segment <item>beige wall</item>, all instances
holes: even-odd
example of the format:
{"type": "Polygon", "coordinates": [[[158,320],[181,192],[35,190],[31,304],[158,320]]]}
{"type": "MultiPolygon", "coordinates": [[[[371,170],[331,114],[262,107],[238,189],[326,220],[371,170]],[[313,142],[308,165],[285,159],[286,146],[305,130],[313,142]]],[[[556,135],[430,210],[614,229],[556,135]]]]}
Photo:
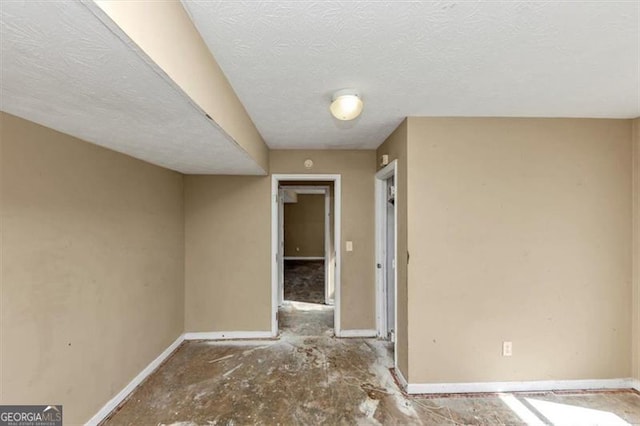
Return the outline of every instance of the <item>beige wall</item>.
{"type": "MultiPolygon", "coordinates": [[[[186,331],[270,331],[271,289],[271,177],[199,176],[186,176],[185,180],[186,252],[186,331]]],[[[373,196],[375,165],[375,151],[271,151],[271,173],[342,174],[342,248],[348,239],[354,242],[354,252],[342,252],[342,296],[341,316],[343,329],[375,329],[374,233],[373,196]],[[310,157],[316,165],[310,170],[305,169],[303,161],[310,157]]]]}
{"type": "MultiPolygon", "coordinates": [[[[409,118],[375,151],[272,151],[270,165],[272,173],[342,174],[342,329],[375,329],[374,180],[377,158],[384,153],[398,160],[398,354],[400,370],[413,383],[639,377],[638,334],[640,329],[638,231],[640,120],[409,118]],[[514,357],[500,356],[503,340],[514,341],[514,357]],[[346,240],[354,241],[354,252],[344,251],[346,240]],[[315,162],[310,171],[302,165],[308,157],[315,162]]],[[[62,402],[68,423],[83,423],[184,331],[269,331],[271,316],[271,177],[184,176],[76,139],[3,113],[0,144],[2,325],[1,403],[62,402]]]]}
{"type": "Polygon", "coordinates": [[[150,1],[126,0],[115,1],[109,0],[96,0],[96,3],[126,34],[135,43],[201,108],[242,148],[267,172],[269,150],[245,109],[179,0],[150,1]]]}
{"type": "Polygon", "coordinates": [[[265,177],[229,176],[185,176],[186,263],[185,286],[185,326],[187,332],[240,331],[271,331],[271,300],[270,179],[265,177]]]}
{"type": "Polygon", "coordinates": [[[353,151],[349,150],[319,151],[295,150],[273,150],[270,155],[270,173],[279,174],[291,173],[298,174],[340,174],[342,182],[341,253],[342,257],[341,292],[341,315],[342,329],[376,329],[375,317],[374,200],[375,151],[363,150],[353,151]],[[353,241],[354,250],[350,253],[345,251],[345,241],[353,241]],[[304,159],[313,159],[314,167],[309,170],[304,167],[304,159]]]}
{"type": "Polygon", "coordinates": [[[409,118],[408,192],[409,306],[409,382],[419,383],[565,379],[598,379],[630,377],[631,371],[631,194],[631,125],[630,120],[409,118]],[[501,343],[506,340],[513,341],[513,357],[501,357],[501,343]]]}
{"type": "Polygon", "coordinates": [[[325,242],[324,238],[325,226],[324,216],[325,208],[325,196],[321,194],[297,194],[297,202],[293,203],[286,203],[284,206],[284,228],[285,256],[298,257],[324,257],[324,248],[325,242]]]}
{"type": "Polygon", "coordinates": [[[632,122],[633,130],[633,235],[633,310],[632,338],[633,350],[633,377],[640,381],[640,117],[632,122]]]}
{"type": "Polygon", "coordinates": [[[1,119],[2,281],[2,387],[1,404],[55,403],[64,405],[65,424],[78,424],[86,421],[176,339],[183,331],[183,184],[181,175],[105,149],[6,114],[0,114],[1,119]]]}
{"type": "Polygon", "coordinates": [[[408,249],[407,241],[408,237],[407,226],[407,220],[408,214],[407,205],[407,145],[408,131],[407,120],[404,120],[400,125],[377,150],[378,165],[383,154],[389,155],[389,161],[397,160],[396,175],[396,187],[397,195],[396,200],[398,212],[397,225],[397,281],[397,318],[398,324],[396,325],[398,360],[398,367],[406,379],[409,373],[408,354],[408,290],[407,283],[408,249]]]}

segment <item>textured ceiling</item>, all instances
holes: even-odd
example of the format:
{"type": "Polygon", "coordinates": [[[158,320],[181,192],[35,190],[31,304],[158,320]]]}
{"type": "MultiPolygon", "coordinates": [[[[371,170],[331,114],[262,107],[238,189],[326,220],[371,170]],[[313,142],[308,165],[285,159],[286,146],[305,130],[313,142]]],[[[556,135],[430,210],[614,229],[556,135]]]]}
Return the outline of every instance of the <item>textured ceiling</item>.
{"type": "Polygon", "coordinates": [[[185,173],[264,174],[263,170],[194,105],[184,93],[152,62],[111,23],[92,2],[66,1],[3,1],[0,5],[1,70],[0,109],[57,130],[152,163],[185,173]]]}
{"type": "Polygon", "coordinates": [[[270,148],[376,148],[405,116],[625,117],[640,117],[640,1],[546,2],[466,2],[443,1],[423,2],[237,1],[182,1],[270,148]],[[366,104],[362,116],[351,125],[341,125],[330,117],[328,107],[332,91],[352,86],[362,92],[366,104]]]}

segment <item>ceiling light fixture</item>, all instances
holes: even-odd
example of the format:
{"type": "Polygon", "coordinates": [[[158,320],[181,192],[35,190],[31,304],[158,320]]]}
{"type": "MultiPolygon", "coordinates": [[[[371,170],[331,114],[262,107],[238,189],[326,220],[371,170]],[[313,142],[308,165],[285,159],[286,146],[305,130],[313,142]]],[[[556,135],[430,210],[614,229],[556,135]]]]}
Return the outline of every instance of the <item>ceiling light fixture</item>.
{"type": "Polygon", "coordinates": [[[352,120],[359,116],[363,108],[363,103],[362,99],[357,91],[353,89],[344,89],[338,91],[333,94],[330,110],[332,115],[339,120],[345,121],[352,120]]]}

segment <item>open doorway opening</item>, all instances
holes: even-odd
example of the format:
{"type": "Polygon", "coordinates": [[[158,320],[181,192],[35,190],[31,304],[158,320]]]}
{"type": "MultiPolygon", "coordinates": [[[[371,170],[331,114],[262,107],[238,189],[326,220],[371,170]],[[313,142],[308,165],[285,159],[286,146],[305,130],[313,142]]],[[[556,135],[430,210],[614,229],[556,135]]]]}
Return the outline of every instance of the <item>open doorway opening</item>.
{"type": "Polygon", "coordinates": [[[281,297],[279,309],[280,331],[298,335],[324,335],[333,333],[333,301],[332,280],[328,272],[332,248],[331,230],[332,226],[331,207],[331,185],[318,185],[313,182],[306,184],[296,184],[284,181],[280,183],[279,194],[282,201],[282,226],[280,230],[280,246],[284,254],[280,287],[281,297]]]}
{"type": "Polygon", "coordinates": [[[272,276],[274,299],[274,321],[272,325],[274,334],[281,333],[310,336],[338,334],[339,323],[339,244],[334,243],[339,239],[339,176],[329,175],[273,175],[274,207],[272,211],[272,242],[275,261],[272,276]]]}
{"type": "Polygon", "coordinates": [[[332,251],[333,240],[331,236],[332,221],[331,210],[331,187],[327,185],[318,186],[314,184],[304,185],[291,185],[283,182],[279,191],[283,201],[283,225],[281,231],[281,243],[284,254],[284,274],[283,299],[302,302],[333,305],[332,280],[328,272],[330,255],[332,251]]]}
{"type": "Polygon", "coordinates": [[[377,308],[377,327],[378,337],[393,342],[394,363],[397,367],[396,333],[397,319],[397,269],[396,265],[397,253],[397,227],[398,207],[396,186],[397,178],[397,162],[395,161],[382,168],[376,175],[375,187],[376,237],[376,268],[377,286],[376,290],[377,308]]]}

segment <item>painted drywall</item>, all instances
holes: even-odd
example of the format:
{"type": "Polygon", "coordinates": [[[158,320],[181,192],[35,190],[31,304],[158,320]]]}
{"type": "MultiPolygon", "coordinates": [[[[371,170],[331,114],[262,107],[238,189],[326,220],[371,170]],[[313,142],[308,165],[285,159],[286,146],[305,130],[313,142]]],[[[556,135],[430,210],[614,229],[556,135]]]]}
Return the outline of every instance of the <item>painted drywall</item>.
{"type": "Polygon", "coordinates": [[[636,118],[632,123],[633,165],[633,294],[632,301],[633,305],[632,309],[633,319],[632,330],[633,362],[632,369],[634,378],[640,381],[640,118],[636,118]]]}
{"type": "Polygon", "coordinates": [[[397,160],[396,173],[396,186],[397,196],[396,201],[398,210],[397,225],[397,293],[397,323],[396,327],[397,341],[397,351],[398,367],[406,378],[409,372],[408,357],[408,295],[407,278],[408,256],[408,242],[407,222],[408,208],[407,198],[408,194],[407,187],[407,150],[408,128],[406,119],[400,125],[378,149],[376,153],[378,168],[382,169],[380,162],[382,155],[389,155],[389,161],[397,160]]]}
{"type": "Polygon", "coordinates": [[[631,257],[632,209],[631,120],[408,118],[408,249],[411,255],[408,269],[409,299],[409,382],[423,383],[622,378],[631,376],[631,257]],[[501,357],[502,341],[513,341],[513,357],[501,357]]]}
{"type": "Polygon", "coordinates": [[[272,150],[270,156],[270,171],[275,174],[340,174],[342,183],[341,250],[342,262],[341,285],[341,329],[375,329],[375,301],[374,196],[375,150],[272,150]],[[355,249],[348,253],[345,248],[346,241],[352,241],[355,249]],[[315,165],[310,169],[304,168],[305,159],[311,159],[315,165]]]}
{"type": "Polygon", "coordinates": [[[185,290],[185,328],[189,332],[236,331],[271,331],[271,284],[270,201],[271,197],[270,180],[266,177],[198,176],[185,176],[185,290]]]}
{"type": "Polygon", "coordinates": [[[73,136],[154,164],[184,173],[219,174],[265,174],[246,151],[230,140],[178,86],[114,24],[106,26],[93,12],[110,22],[92,1],[12,1],[3,3],[0,9],[0,55],[3,61],[0,82],[1,110],[73,136]]]}
{"type": "MultiPolygon", "coordinates": [[[[187,332],[234,331],[269,331],[271,326],[271,177],[199,176],[185,176],[186,259],[185,290],[185,326],[187,332]]],[[[349,239],[354,243],[354,252],[342,251],[341,300],[342,329],[375,329],[374,226],[374,197],[375,151],[342,151],[272,151],[270,155],[270,168],[273,173],[342,174],[342,245],[349,239]],[[302,165],[307,158],[314,160],[314,167],[309,170],[302,165]]]]}
{"type": "Polygon", "coordinates": [[[0,146],[2,154],[1,172],[2,266],[1,368],[2,374],[0,404],[63,404],[66,424],[83,424],[178,337],[183,332],[184,256],[183,177],[179,174],[88,143],[2,112],[0,146]]]}
{"type": "Polygon", "coordinates": [[[640,116],[640,72],[638,65],[640,26],[638,1],[446,1],[334,1],[316,0],[294,1],[226,1],[183,0],[195,23],[270,147],[274,149],[376,149],[406,116],[614,117],[631,118],[640,116]],[[361,89],[365,111],[347,132],[332,119],[327,110],[333,92],[346,87],[361,89]]]}
{"type": "Polygon", "coordinates": [[[296,203],[286,203],[284,206],[284,230],[285,256],[298,257],[324,257],[324,228],[325,196],[322,194],[298,194],[296,203]]]}
{"type": "Polygon", "coordinates": [[[95,2],[126,34],[135,43],[227,134],[256,161],[266,174],[268,170],[268,148],[227,79],[179,0],[167,0],[160,2],[150,2],[131,0],[116,1],[96,0],[95,2]]]}

